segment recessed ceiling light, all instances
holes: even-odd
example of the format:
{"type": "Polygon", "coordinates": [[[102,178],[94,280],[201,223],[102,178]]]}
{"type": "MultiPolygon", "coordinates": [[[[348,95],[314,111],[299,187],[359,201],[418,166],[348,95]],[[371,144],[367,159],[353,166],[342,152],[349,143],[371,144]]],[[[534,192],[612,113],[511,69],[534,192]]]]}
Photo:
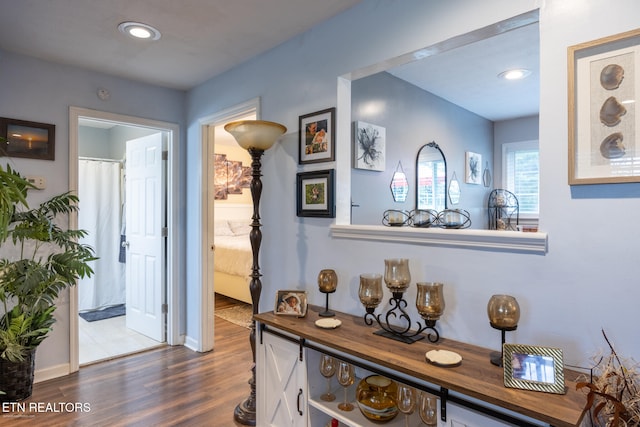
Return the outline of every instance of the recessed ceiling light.
{"type": "Polygon", "coordinates": [[[128,22],[124,22],[118,25],[119,31],[128,36],[133,37],[138,39],[151,40],[157,40],[161,38],[161,34],[158,30],[153,27],[149,25],[137,22],[129,21],[128,22]]]}
{"type": "Polygon", "coordinates": [[[532,71],[525,69],[510,69],[512,70],[507,70],[500,73],[497,77],[508,80],[516,80],[523,79],[530,75],[532,71]]]}

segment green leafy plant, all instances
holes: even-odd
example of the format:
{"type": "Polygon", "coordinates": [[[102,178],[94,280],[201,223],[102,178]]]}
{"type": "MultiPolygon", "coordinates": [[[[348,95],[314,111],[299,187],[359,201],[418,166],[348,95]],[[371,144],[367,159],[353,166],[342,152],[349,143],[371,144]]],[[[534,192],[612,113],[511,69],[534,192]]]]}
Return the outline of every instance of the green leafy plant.
{"type": "Polygon", "coordinates": [[[0,166],[0,243],[3,255],[0,261],[0,358],[13,362],[21,361],[47,337],[55,320],[54,313],[60,292],[75,284],[78,279],[94,274],[88,263],[96,259],[92,247],[78,243],[78,239],[87,235],[84,230],[63,229],[59,224],[61,218],[77,210],[78,197],[68,192],[53,197],[34,208],[30,208],[27,201],[27,191],[34,187],[23,177],[8,165],[6,169],[0,166]]]}
{"type": "Polygon", "coordinates": [[[592,420],[601,426],[612,427],[625,427],[640,426],[640,374],[637,369],[637,363],[630,359],[624,359],[619,356],[603,330],[602,334],[609,347],[609,354],[598,359],[590,378],[584,378],[575,385],[578,390],[583,389],[587,390],[587,402],[584,410],[592,411],[592,420]]]}

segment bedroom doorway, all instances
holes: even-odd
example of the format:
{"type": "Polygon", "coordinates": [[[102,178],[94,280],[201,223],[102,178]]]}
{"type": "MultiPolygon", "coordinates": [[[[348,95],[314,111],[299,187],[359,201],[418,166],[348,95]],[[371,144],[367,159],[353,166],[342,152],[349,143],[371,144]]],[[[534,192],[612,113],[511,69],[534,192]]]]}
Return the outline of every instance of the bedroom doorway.
{"type": "MultiPolygon", "coordinates": [[[[93,283],[80,283],[71,291],[71,312],[79,315],[71,317],[71,373],[82,365],[137,352],[166,343],[176,344],[177,316],[174,312],[179,309],[174,303],[177,292],[175,274],[175,235],[178,231],[177,218],[174,212],[174,181],[177,177],[172,155],[177,145],[178,127],[172,124],[71,107],[70,120],[70,188],[80,196],[79,211],[71,220],[78,228],[92,230],[88,235],[95,240],[87,243],[94,247],[102,265],[94,267],[93,283]],[[156,315],[160,333],[150,333],[137,322],[132,323],[130,318],[140,306],[132,296],[126,279],[133,267],[129,252],[135,243],[136,208],[127,195],[137,194],[133,186],[138,170],[144,170],[144,180],[154,179],[156,184],[148,188],[157,188],[159,192],[152,197],[137,197],[147,200],[154,200],[154,206],[145,208],[144,224],[151,224],[152,215],[162,241],[154,243],[155,249],[161,248],[157,266],[147,270],[152,273],[151,282],[162,297],[153,304],[145,303],[145,310],[156,315]],[[155,159],[154,178],[149,175],[150,157],[155,159]],[[144,165],[135,167],[136,157],[145,159],[144,165]],[[141,155],[130,147],[144,147],[141,155]],[[160,212],[160,218],[155,218],[154,212],[160,212]]],[[[136,277],[136,281],[142,283],[142,278],[136,277]]],[[[137,290],[133,295],[142,295],[137,290]]]]}
{"type": "Polygon", "coordinates": [[[206,262],[203,269],[202,296],[201,351],[207,351],[214,348],[215,306],[216,296],[234,299],[241,310],[250,308],[249,277],[252,265],[242,262],[229,262],[229,252],[219,247],[219,255],[216,259],[216,242],[221,245],[222,241],[237,240],[232,245],[243,243],[250,250],[249,234],[252,212],[252,201],[248,184],[245,189],[240,183],[243,168],[250,169],[251,157],[246,151],[239,147],[232,136],[224,130],[224,125],[232,121],[241,120],[252,120],[258,117],[259,98],[247,102],[200,120],[203,143],[203,188],[206,199],[202,201],[206,209],[203,224],[203,258],[206,262]]]}

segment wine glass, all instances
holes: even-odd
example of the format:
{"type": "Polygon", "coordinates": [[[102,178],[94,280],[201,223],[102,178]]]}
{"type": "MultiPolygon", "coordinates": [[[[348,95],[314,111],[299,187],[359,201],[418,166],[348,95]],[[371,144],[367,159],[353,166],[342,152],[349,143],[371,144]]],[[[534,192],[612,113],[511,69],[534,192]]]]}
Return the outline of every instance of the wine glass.
{"type": "Polygon", "coordinates": [[[415,390],[411,387],[404,384],[399,384],[397,392],[397,406],[399,411],[405,414],[405,427],[409,427],[409,419],[410,415],[414,412],[416,405],[416,401],[415,390]]]}
{"type": "Polygon", "coordinates": [[[324,354],[321,356],[320,367],[320,372],[328,380],[327,387],[327,392],[321,395],[320,398],[321,400],[330,402],[335,400],[336,396],[331,392],[331,377],[335,374],[336,368],[336,364],[334,358],[328,355],[324,354]]]}
{"type": "Polygon", "coordinates": [[[437,399],[433,396],[427,393],[422,392],[420,396],[419,409],[419,414],[422,421],[425,425],[430,426],[437,426],[437,399]]]}
{"type": "Polygon", "coordinates": [[[355,407],[348,400],[347,394],[348,392],[348,387],[354,383],[355,379],[355,371],[354,367],[350,364],[344,361],[340,361],[338,365],[337,379],[340,385],[344,387],[344,402],[340,403],[338,406],[339,409],[345,411],[352,411],[355,407]]]}

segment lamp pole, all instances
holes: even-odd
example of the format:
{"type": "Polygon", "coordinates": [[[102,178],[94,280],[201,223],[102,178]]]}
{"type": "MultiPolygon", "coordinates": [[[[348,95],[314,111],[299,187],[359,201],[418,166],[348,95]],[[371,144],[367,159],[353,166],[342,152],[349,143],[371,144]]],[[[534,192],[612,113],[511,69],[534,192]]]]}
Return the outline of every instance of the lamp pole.
{"type": "MultiPolygon", "coordinates": [[[[228,123],[224,128],[233,135],[240,146],[248,151],[252,159],[252,180],[250,185],[253,207],[253,211],[250,235],[249,235],[253,256],[251,273],[250,290],[253,317],[258,313],[262,287],[259,263],[259,254],[262,238],[259,209],[260,200],[262,191],[261,170],[261,158],[265,150],[269,149],[282,134],[287,131],[285,127],[277,123],[255,120],[240,121],[228,123]]],[[[235,407],[234,414],[235,421],[243,425],[256,426],[256,334],[255,321],[252,321],[249,340],[251,346],[253,362],[251,379],[249,380],[250,390],[250,395],[235,407]]]]}

